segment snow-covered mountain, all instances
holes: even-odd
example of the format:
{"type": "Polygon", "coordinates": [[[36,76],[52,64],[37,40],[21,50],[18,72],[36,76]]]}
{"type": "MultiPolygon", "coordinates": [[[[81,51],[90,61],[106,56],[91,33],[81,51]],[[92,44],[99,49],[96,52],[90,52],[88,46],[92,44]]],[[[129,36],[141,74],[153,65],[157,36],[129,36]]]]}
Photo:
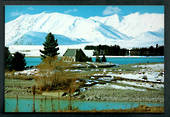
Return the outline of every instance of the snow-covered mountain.
{"type": "Polygon", "coordinates": [[[154,32],[152,31],[150,31],[142,33],[139,35],[130,40],[119,41],[118,44],[122,46],[123,47],[130,48],[135,47],[133,48],[137,47],[135,48],[141,47],[145,47],[156,46],[156,44],[163,45],[164,45],[164,30],[162,29],[159,30],[154,32]]]}
{"type": "MultiPolygon", "coordinates": [[[[26,33],[20,38],[13,43],[15,45],[41,45],[45,42],[45,38],[47,35],[47,33],[41,32],[28,32],[26,33]]],[[[62,35],[58,35],[54,34],[54,35],[57,40],[59,45],[66,45],[81,44],[85,43],[87,42],[83,39],[72,40],[68,37],[66,37],[62,35]]]]}
{"type": "Polygon", "coordinates": [[[163,28],[164,28],[164,14],[150,13],[141,14],[137,12],[136,12],[123,17],[124,18],[120,18],[117,14],[105,17],[101,17],[95,16],[97,17],[91,17],[88,19],[94,19],[92,20],[98,21],[106,25],[112,26],[122,33],[123,33],[129,36],[135,37],[141,34],[142,33],[149,31],[157,31],[163,28]]]}
{"type": "Polygon", "coordinates": [[[52,32],[58,40],[59,45],[92,44],[110,44],[108,45],[118,44],[124,47],[132,47],[140,45],[141,46],[146,46],[148,41],[148,45],[152,43],[156,44],[157,43],[163,45],[164,39],[164,28],[154,23],[160,23],[161,26],[164,22],[162,15],[163,14],[150,14],[152,15],[144,14],[143,16],[148,19],[142,19],[141,14],[137,13],[126,16],[121,20],[120,20],[118,15],[115,15],[103,17],[91,17],[86,19],[81,17],[79,17],[58,13],[42,13],[38,14],[32,15],[27,14],[21,16],[16,19],[5,24],[5,46],[16,45],[41,45],[45,40],[45,36],[50,32],[52,32]]]}

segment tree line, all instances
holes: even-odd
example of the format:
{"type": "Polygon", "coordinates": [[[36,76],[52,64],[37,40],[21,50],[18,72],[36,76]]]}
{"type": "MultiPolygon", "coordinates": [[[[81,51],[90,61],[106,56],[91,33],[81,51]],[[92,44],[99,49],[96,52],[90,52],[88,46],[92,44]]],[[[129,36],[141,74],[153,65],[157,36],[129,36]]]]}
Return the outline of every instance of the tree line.
{"type": "Polygon", "coordinates": [[[133,56],[164,56],[164,46],[160,46],[157,44],[156,43],[156,47],[151,46],[147,48],[135,48],[131,49],[130,54],[133,56]]]}
{"type": "Polygon", "coordinates": [[[110,45],[112,46],[104,45],[99,45],[95,46],[91,45],[85,46],[85,50],[94,50],[93,55],[96,56],[102,55],[113,56],[128,56],[126,55],[134,56],[164,56],[164,46],[160,46],[157,44],[156,43],[156,47],[150,46],[151,47],[136,48],[132,48],[131,50],[124,48],[120,48],[120,46],[118,45],[110,45]]]}
{"type": "Polygon", "coordinates": [[[85,47],[85,50],[94,50],[93,56],[94,54],[94,56],[99,55],[115,56],[123,56],[128,55],[129,50],[124,48],[120,48],[120,46],[118,45],[112,45],[114,46],[110,45],[112,46],[104,45],[99,45],[95,46],[89,45],[85,47]]]}

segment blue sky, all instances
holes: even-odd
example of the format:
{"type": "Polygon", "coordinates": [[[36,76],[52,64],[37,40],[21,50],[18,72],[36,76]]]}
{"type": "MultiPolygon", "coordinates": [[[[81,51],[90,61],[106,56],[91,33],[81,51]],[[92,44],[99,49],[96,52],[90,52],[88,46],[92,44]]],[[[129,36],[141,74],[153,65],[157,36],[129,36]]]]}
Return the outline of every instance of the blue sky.
{"type": "Polygon", "coordinates": [[[78,16],[86,18],[93,16],[106,16],[110,15],[117,14],[121,17],[133,13],[138,12],[142,14],[145,13],[164,13],[164,6],[157,5],[153,6],[149,6],[139,5],[138,6],[128,5],[129,6],[121,5],[122,6],[114,5],[110,6],[106,5],[91,5],[87,6],[81,5],[45,5],[47,6],[41,5],[6,5],[5,8],[5,22],[8,22],[15,19],[21,15],[26,14],[36,14],[44,12],[49,13],[53,12],[57,12],[61,13],[68,14],[75,16],[78,16]]]}

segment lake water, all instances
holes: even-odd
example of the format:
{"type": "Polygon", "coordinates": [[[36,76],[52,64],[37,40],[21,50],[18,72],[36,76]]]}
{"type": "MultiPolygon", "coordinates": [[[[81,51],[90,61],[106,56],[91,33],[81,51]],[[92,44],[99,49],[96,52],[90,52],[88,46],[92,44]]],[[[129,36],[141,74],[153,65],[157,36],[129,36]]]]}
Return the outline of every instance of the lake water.
{"type": "Polygon", "coordinates": [[[42,61],[40,57],[25,57],[26,65],[29,66],[35,66],[41,63],[41,61],[42,61]]]}
{"type": "MultiPolygon", "coordinates": [[[[137,107],[140,105],[155,106],[164,106],[163,104],[159,103],[140,102],[107,102],[101,101],[103,102],[97,101],[81,101],[75,100],[71,102],[72,107],[82,111],[91,110],[98,110],[115,109],[128,109],[132,108],[137,107]]],[[[47,100],[42,99],[38,99],[36,100],[35,101],[35,111],[38,112],[50,112],[60,110],[68,110],[69,101],[67,100],[55,100],[45,99],[47,100]]],[[[33,100],[31,99],[19,99],[18,102],[18,109],[17,107],[18,112],[32,112],[33,110],[33,100]]],[[[12,98],[6,98],[5,101],[5,112],[16,112],[16,99],[12,98]]]]}
{"type": "MultiPolygon", "coordinates": [[[[153,63],[164,62],[164,57],[108,57],[106,58],[107,62],[111,62],[117,64],[128,64],[143,63],[153,63]]],[[[25,57],[25,58],[27,65],[28,66],[32,66],[40,64],[42,60],[41,59],[40,57],[25,57]]],[[[93,56],[92,61],[95,61],[95,57],[94,58],[93,56]]]]}

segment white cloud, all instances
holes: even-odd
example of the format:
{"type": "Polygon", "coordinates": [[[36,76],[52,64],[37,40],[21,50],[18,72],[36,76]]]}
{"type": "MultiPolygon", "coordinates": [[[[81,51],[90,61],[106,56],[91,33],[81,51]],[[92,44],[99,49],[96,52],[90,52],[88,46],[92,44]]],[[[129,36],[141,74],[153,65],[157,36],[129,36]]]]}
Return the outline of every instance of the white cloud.
{"type": "Polygon", "coordinates": [[[107,8],[103,11],[103,15],[109,15],[113,14],[117,14],[122,10],[118,7],[115,7],[110,6],[106,7],[107,8]]]}
{"type": "Polygon", "coordinates": [[[11,17],[18,16],[22,15],[24,13],[17,11],[13,11],[15,12],[11,12],[10,15],[11,17]]]}
{"type": "Polygon", "coordinates": [[[68,13],[75,12],[79,11],[76,9],[71,9],[63,12],[67,14],[68,13]]]}

